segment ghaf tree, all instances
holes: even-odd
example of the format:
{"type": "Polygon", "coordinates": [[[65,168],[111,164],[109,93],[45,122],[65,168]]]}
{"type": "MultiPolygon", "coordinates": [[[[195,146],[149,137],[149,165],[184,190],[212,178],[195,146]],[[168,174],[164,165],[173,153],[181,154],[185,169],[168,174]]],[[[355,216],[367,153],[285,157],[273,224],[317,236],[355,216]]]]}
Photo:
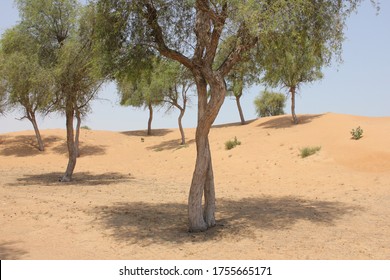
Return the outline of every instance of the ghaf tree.
{"type": "MultiPolygon", "coordinates": [[[[104,46],[104,51],[103,57],[111,58],[112,63],[106,60],[106,66],[111,69],[121,61],[129,63],[127,59],[138,58],[131,53],[141,50],[158,51],[161,55],[177,61],[189,69],[194,78],[198,99],[198,116],[196,134],[197,157],[190,190],[188,202],[189,231],[203,231],[215,225],[215,194],[214,179],[208,135],[211,127],[224,101],[227,91],[225,79],[235,65],[241,60],[243,55],[255,47],[260,38],[277,30],[279,23],[286,18],[290,18],[290,14],[287,9],[287,1],[229,1],[223,0],[219,1],[197,0],[193,1],[149,0],[136,1],[124,0],[111,1],[107,0],[99,0],[97,4],[100,21],[99,36],[104,46]],[[220,50],[220,43],[227,37],[235,38],[231,48],[220,64],[215,64],[217,54],[220,50]]],[[[320,7],[325,10],[319,12],[330,13],[334,17],[340,18],[342,23],[350,8],[354,8],[361,1],[357,0],[346,1],[328,0],[320,7]]],[[[331,27],[342,32],[343,24],[331,27]]],[[[315,5],[317,1],[300,1],[309,2],[315,5]]]]}

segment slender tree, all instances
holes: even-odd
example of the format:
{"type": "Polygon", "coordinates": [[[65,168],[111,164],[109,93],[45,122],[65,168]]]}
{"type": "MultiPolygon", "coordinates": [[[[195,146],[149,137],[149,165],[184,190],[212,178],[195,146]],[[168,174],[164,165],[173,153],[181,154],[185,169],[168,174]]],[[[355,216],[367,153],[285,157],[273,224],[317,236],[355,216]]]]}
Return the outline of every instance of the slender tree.
{"type": "Polygon", "coordinates": [[[104,80],[95,69],[94,61],[93,30],[93,26],[87,24],[92,24],[88,9],[84,9],[84,14],[81,15],[77,28],[72,36],[62,43],[55,70],[56,80],[56,93],[57,99],[54,107],[59,110],[65,113],[66,118],[67,138],[67,142],[69,158],[68,165],[64,175],[60,180],[66,182],[71,181],[74,169],[76,165],[76,158],[80,155],[79,146],[79,139],[81,123],[81,117],[90,111],[89,103],[96,97],[98,91],[104,80]],[[76,126],[76,132],[74,129],[74,117],[77,121],[76,126]]]}
{"type": "Polygon", "coordinates": [[[137,76],[133,76],[134,73],[125,69],[117,74],[117,86],[121,99],[120,104],[125,106],[142,107],[149,109],[149,115],[147,135],[152,135],[151,126],[153,115],[153,107],[167,105],[167,111],[173,108],[177,108],[180,112],[178,119],[178,124],[182,140],[181,144],[185,144],[185,139],[184,130],[182,124],[182,120],[187,106],[188,96],[188,92],[193,84],[192,75],[182,66],[179,63],[159,57],[155,57],[145,69],[142,73],[138,70],[137,76]]]}
{"type": "MultiPolygon", "coordinates": [[[[256,59],[256,53],[254,49],[249,52],[242,55],[242,60],[237,63],[226,77],[227,86],[228,92],[228,96],[234,97],[238,111],[240,119],[242,125],[246,124],[243,110],[241,104],[241,98],[244,92],[244,89],[249,87],[255,84],[260,82],[260,74],[261,70],[258,63],[255,63],[256,59]]],[[[223,61],[218,61],[227,56],[229,51],[232,49],[232,44],[234,44],[234,38],[226,38],[221,45],[221,49],[218,56],[216,60],[218,65],[223,61]]]]}
{"type": "Polygon", "coordinates": [[[179,109],[178,124],[179,130],[181,134],[181,145],[185,145],[185,135],[182,123],[189,99],[189,90],[193,87],[194,83],[192,75],[183,65],[175,61],[164,58],[159,58],[154,64],[153,68],[152,83],[156,83],[157,82],[161,91],[162,103],[166,105],[167,109],[167,112],[174,108],[179,109]]]}
{"type": "Polygon", "coordinates": [[[142,77],[137,77],[137,79],[134,79],[126,73],[122,73],[118,75],[117,80],[117,86],[121,99],[120,104],[124,106],[141,107],[147,108],[149,112],[149,116],[147,130],[147,135],[152,135],[153,107],[162,105],[164,90],[164,82],[161,78],[156,75],[160,74],[152,70],[142,73],[142,77]]]}
{"type": "Polygon", "coordinates": [[[51,71],[53,79],[53,88],[54,96],[50,110],[62,112],[65,116],[66,122],[68,157],[68,164],[64,176],[59,180],[65,182],[71,181],[78,153],[78,139],[75,135],[74,126],[74,117],[78,119],[77,131],[79,131],[82,112],[87,112],[88,102],[94,98],[101,83],[102,77],[95,67],[95,50],[93,42],[94,24],[94,14],[93,5],[82,8],[76,0],[17,0],[18,7],[21,15],[21,23],[35,39],[40,47],[38,53],[40,65],[51,71]]]}
{"type": "Polygon", "coordinates": [[[191,73],[183,66],[174,61],[165,61],[169,65],[165,65],[167,73],[165,76],[165,81],[167,82],[166,89],[164,96],[164,100],[165,104],[168,104],[168,110],[175,107],[179,110],[178,123],[179,130],[181,134],[181,145],[184,145],[186,143],[184,129],[183,130],[182,120],[184,116],[187,106],[189,99],[189,92],[194,84],[193,78],[191,73]]]}
{"type": "MultiPolygon", "coordinates": [[[[292,17],[280,22],[279,28],[275,31],[270,32],[262,38],[259,44],[259,48],[260,52],[259,59],[264,71],[263,82],[272,87],[286,87],[291,97],[291,109],[292,119],[295,124],[299,123],[295,112],[296,94],[301,84],[314,81],[323,78],[322,67],[330,64],[332,56],[335,52],[337,55],[340,50],[333,40],[338,40],[341,35],[335,27],[341,23],[339,18],[333,15],[324,7],[329,5],[328,1],[316,1],[315,6],[312,1],[308,1],[297,4],[291,1],[286,7],[286,11],[290,13],[292,17]]],[[[329,10],[338,15],[339,7],[336,5],[329,10]]]]}
{"type": "MultiPolygon", "coordinates": [[[[224,101],[227,91],[225,79],[235,65],[241,60],[243,55],[256,46],[259,39],[278,30],[280,22],[294,16],[288,11],[290,1],[256,1],[252,0],[244,1],[219,1],[199,0],[189,1],[151,0],[133,1],[119,0],[115,1],[103,0],[97,1],[101,23],[100,30],[101,39],[105,44],[105,50],[110,50],[113,58],[113,63],[107,63],[110,67],[130,55],[136,58],[135,53],[148,50],[157,51],[163,56],[177,61],[189,69],[193,75],[197,89],[198,103],[198,120],[196,134],[197,157],[190,190],[188,203],[189,231],[203,231],[215,225],[215,194],[214,179],[208,135],[211,127],[224,101]],[[222,40],[229,37],[234,38],[234,44],[219,66],[214,63],[222,40]]],[[[331,29],[336,30],[335,35],[341,35],[346,15],[357,6],[360,0],[341,1],[337,0],[292,1],[303,3],[310,2],[314,6],[319,2],[324,2],[318,14],[326,14],[338,20],[332,20],[331,29]]],[[[342,37],[329,38],[334,40],[340,47],[342,37]]],[[[297,4],[293,9],[301,9],[297,4]]]]}
{"type": "Polygon", "coordinates": [[[7,104],[9,108],[22,109],[23,115],[19,120],[27,119],[32,123],[37,140],[39,150],[44,151],[44,144],[38,127],[37,118],[37,113],[42,112],[46,109],[49,103],[51,95],[51,75],[45,68],[40,65],[38,54],[38,46],[33,37],[22,25],[18,25],[6,31],[1,40],[1,50],[3,58],[3,86],[5,91],[8,92],[8,100],[7,104]]]}

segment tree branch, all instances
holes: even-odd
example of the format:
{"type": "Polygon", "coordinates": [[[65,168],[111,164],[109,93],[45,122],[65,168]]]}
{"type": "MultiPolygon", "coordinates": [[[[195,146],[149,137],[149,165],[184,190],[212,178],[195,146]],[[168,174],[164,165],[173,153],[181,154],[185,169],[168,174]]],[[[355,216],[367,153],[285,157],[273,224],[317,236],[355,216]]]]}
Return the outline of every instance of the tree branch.
{"type": "Polygon", "coordinates": [[[145,4],[146,12],[142,13],[152,31],[152,35],[157,45],[157,50],[163,55],[179,62],[188,68],[192,69],[194,67],[190,59],[185,56],[179,52],[171,49],[166,45],[162,29],[158,22],[158,13],[155,7],[151,3],[147,2],[145,4]]]}
{"type": "Polygon", "coordinates": [[[241,25],[237,32],[237,36],[239,41],[242,41],[237,45],[235,47],[220,66],[218,70],[224,78],[227,75],[237,62],[238,62],[242,59],[242,55],[256,45],[258,41],[258,37],[254,37],[249,34],[246,29],[244,25],[241,25]]]}

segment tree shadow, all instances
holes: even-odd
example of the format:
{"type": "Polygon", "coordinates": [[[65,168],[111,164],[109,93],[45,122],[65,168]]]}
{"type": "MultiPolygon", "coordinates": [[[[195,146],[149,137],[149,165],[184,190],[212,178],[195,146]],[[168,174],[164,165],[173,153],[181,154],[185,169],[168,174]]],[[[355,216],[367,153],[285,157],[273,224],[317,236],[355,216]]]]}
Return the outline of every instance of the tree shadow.
{"type": "MultiPolygon", "coordinates": [[[[0,151],[0,155],[7,156],[26,157],[39,155],[45,152],[39,151],[35,135],[22,135],[10,138],[4,138],[0,143],[5,147],[0,151]]],[[[43,142],[45,147],[45,150],[52,149],[55,153],[64,155],[67,154],[67,145],[65,140],[61,138],[54,136],[49,136],[47,137],[42,137],[43,142]]],[[[80,156],[104,155],[106,151],[106,147],[101,145],[86,145],[81,142],[80,145],[80,156]]]]}
{"type": "MultiPolygon", "coordinates": [[[[106,146],[102,145],[87,145],[82,143],[84,142],[80,142],[80,157],[89,156],[95,156],[102,155],[106,154],[106,146]]],[[[68,153],[67,143],[63,142],[62,144],[58,145],[52,149],[55,153],[62,155],[67,155],[68,153]]]]}
{"type": "MultiPolygon", "coordinates": [[[[21,135],[6,139],[1,143],[5,146],[0,152],[1,155],[6,156],[27,157],[30,156],[34,156],[44,153],[41,151],[39,151],[37,141],[35,135],[21,135]]],[[[46,149],[51,147],[56,143],[63,140],[61,138],[54,136],[49,136],[47,137],[42,137],[43,142],[46,149]]]]}
{"type": "Polygon", "coordinates": [[[175,150],[187,147],[192,144],[196,142],[194,141],[196,140],[192,139],[185,142],[187,143],[184,145],[180,145],[181,141],[182,140],[170,140],[164,141],[159,144],[147,147],[148,150],[158,151],[169,150],[175,150]]]}
{"type": "Polygon", "coordinates": [[[131,131],[127,131],[121,132],[120,133],[127,136],[145,137],[160,136],[164,136],[174,131],[170,129],[153,129],[152,131],[152,135],[148,136],[146,130],[131,131]]]}
{"type": "Polygon", "coordinates": [[[339,202],[308,200],[290,196],[288,197],[277,197],[247,198],[239,200],[233,200],[223,199],[218,201],[217,218],[217,226],[205,232],[195,234],[187,232],[187,205],[178,203],[164,203],[154,204],[142,202],[128,203],[119,203],[113,206],[95,207],[94,212],[102,226],[112,232],[112,236],[119,241],[146,246],[156,244],[174,243],[203,242],[212,240],[217,241],[227,237],[237,240],[248,238],[255,238],[256,231],[285,230],[290,228],[299,221],[306,221],[323,226],[334,226],[339,219],[346,215],[350,215],[357,211],[362,209],[339,202]]]}
{"type": "Polygon", "coordinates": [[[246,125],[256,121],[258,119],[254,119],[250,120],[246,120],[244,125],[241,124],[241,122],[237,122],[233,123],[223,124],[213,125],[212,128],[217,128],[234,127],[240,127],[240,126],[244,127],[246,125]]]}
{"type": "Polygon", "coordinates": [[[73,175],[73,180],[70,182],[59,182],[59,180],[63,175],[63,173],[55,172],[50,173],[29,175],[23,175],[23,177],[17,179],[15,183],[7,184],[10,186],[19,186],[17,187],[34,185],[49,186],[74,185],[96,186],[99,185],[111,185],[129,182],[135,178],[130,174],[123,174],[115,172],[112,172],[100,174],[92,174],[89,172],[78,172],[73,175]]]}
{"type": "Polygon", "coordinates": [[[3,242],[1,243],[0,244],[0,260],[16,260],[21,259],[24,255],[28,254],[28,252],[20,249],[16,249],[14,245],[18,243],[16,242],[3,242]]]}
{"type": "MultiPolygon", "coordinates": [[[[284,116],[280,116],[272,118],[272,119],[259,124],[258,127],[263,127],[269,129],[277,129],[288,128],[296,126],[293,121],[291,116],[283,115],[284,116]]],[[[304,115],[298,116],[298,125],[309,123],[314,119],[318,118],[324,115],[325,114],[318,114],[316,115],[304,115]]]]}

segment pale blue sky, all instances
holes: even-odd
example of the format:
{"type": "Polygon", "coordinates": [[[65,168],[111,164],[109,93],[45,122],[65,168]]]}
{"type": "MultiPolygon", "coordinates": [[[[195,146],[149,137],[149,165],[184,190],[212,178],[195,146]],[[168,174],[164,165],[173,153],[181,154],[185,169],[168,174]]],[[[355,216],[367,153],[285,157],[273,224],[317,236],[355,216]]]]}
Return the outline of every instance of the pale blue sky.
{"type": "MultiPolygon", "coordinates": [[[[365,1],[359,9],[358,13],[351,16],[347,23],[346,38],[343,49],[343,63],[324,70],[325,77],[321,81],[308,85],[303,86],[296,101],[296,110],[298,114],[331,112],[367,116],[390,116],[390,92],[388,82],[390,82],[390,0],[382,0],[381,5],[381,10],[378,16],[369,1],[365,1]]],[[[119,106],[117,94],[115,85],[111,84],[103,88],[100,95],[101,100],[92,102],[93,112],[86,119],[84,123],[93,129],[121,131],[146,129],[148,115],[147,111],[119,106]]],[[[18,20],[18,14],[12,0],[0,0],[0,33],[15,24],[18,20]]],[[[21,121],[16,120],[18,113],[14,112],[0,117],[0,133],[32,129],[31,125],[27,120],[21,121]]],[[[215,123],[220,124],[240,121],[234,99],[227,98],[215,123]]],[[[256,118],[253,100],[262,89],[261,85],[246,90],[242,103],[246,120],[256,118]]],[[[168,116],[163,108],[155,114],[153,128],[168,128],[177,127],[177,111],[172,111],[168,116]]],[[[60,116],[52,115],[38,121],[41,129],[65,127],[65,119],[60,116]]],[[[196,99],[193,95],[192,102],[192,108],[188,109],[183,120],[184,127],[196,127],[196,99]]],[[[286,107],[286,113],[290,112],[288,103],[286,107]]]]}

